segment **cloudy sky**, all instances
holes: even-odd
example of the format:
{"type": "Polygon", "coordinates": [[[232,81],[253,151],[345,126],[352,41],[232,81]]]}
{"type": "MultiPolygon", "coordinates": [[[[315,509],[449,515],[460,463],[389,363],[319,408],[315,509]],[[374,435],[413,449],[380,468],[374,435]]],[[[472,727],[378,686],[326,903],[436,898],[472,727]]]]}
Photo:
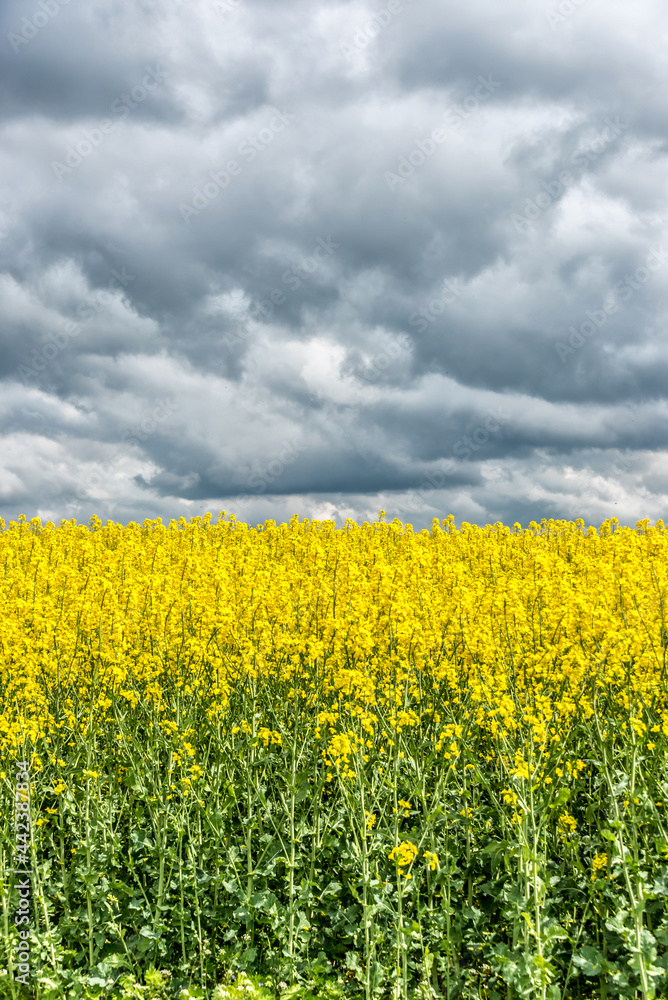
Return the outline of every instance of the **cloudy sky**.
{"type": "Polygon", "coordinates": [[[379,509],[421,528],[446,515],[478,524],[581,517],[596,525],[612,515],[625,524],[668,514],[668,352],[666,296],[668,285],[668,13],[661,0],[474,0],[467,4],[427,0],[5,0],[0,8],[0,428],[0,515],[123,521],[229,512],[250,523],[293,516],[374,519],[379,509]]]}

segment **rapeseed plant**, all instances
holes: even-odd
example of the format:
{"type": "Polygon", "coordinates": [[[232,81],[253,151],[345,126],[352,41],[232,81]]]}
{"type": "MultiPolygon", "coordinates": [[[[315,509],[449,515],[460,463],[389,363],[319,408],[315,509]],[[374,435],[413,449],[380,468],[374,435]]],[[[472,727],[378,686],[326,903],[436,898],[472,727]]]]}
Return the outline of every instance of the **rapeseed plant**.
{"type": "MultiPolygon", "coordinates": [[[[1,871],[12,869],[15,847],[12,777],[14,760],[31,762],[33,931],[46,978],[69,990],[158,991],[199,996],[228,980],[285,983],[285,989],[340,979],[342,992],[377,997],[517,998],[654,997],[668,994],[667,678],[668,533],[661,521],[622,529],[614,518],[597,528],[566,521],[456,528],[452,516],[419,532],[399,522],[299,521],[250,527],[223,511],[219,517],[137,524],[0,522],[0,692],[1,871]]],[[[15,890],[2,874],[0,988],[11,989],[15,890]]]]}

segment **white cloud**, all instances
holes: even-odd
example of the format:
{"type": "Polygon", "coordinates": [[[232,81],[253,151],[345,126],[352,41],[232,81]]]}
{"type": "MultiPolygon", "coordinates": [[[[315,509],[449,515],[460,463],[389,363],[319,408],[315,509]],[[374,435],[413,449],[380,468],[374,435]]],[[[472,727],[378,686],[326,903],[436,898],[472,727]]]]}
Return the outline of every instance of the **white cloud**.
{"type": "MultiPolygon", "coordinates": [[[[525,0],[445,8],[436,0],[404,1],[389,19],[365,1],[245,0],[218,11],[213,0],[121,0],[111,17],[103,0],[66,8],[0,67],[0,83],[8,111],[0,131],[0,294],[2,298],[0,512],[133,519],[228,509],[251,521],[292,516],[374,518],[381,507],[422,527],[436,515],[481,522],[539,519],[579,510],[591,520],[660,518],[668,490],[665,329],[667,268],[660,269],[564,364],[555,350],[656,247],[667,247],[664,9],[657,0],[629,4],[588,0],[553,31],[544,8],[525,0]],[[60,182],[51,164],[110,113],[111,104],[160,64],[165,78],[60,182]],[[233,160],[241,168],[187,222],[178,210],[233,160]],[[447,470],[447,483],[427,489],[417,511],[414,498],[434,470],[447,470]],[[405,175],[391,190],[383,176],[403,162],[405,175]],[[481,78],[499,81],[484,100],[474,94],[481,78]],[[425,141],[441,124],[446,136],[431,153],[425,141]],[[485,431],[486,414],[504,412],[498,431],[485,431]],[[323,239],[337,246],[311,267],[323,239]],[[625,123],[604,142],[606,119],[625,123]],[[73,321],[78,328],[63,345],[62,332],[73,321]]],[[[7,0],[0,17],[6,36],[24,16],[20,0],[7,0]]]]}

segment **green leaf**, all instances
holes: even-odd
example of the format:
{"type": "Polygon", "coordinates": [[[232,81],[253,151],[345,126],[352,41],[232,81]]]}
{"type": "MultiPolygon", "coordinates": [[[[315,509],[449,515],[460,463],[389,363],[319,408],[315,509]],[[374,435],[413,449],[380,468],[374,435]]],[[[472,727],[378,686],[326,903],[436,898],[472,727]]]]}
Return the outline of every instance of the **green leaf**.
{"type": "Polygon", "coordinates": [[[601,807],[600,803],[596,802],[591,802],[585,810],[585,818],[590,824],[595,822],[597,818],[600,813],[601,807]]]}
{"type": "Polygon", "coordinates": [[[553,808],[560,808],[566,805],[570,797],[570,788],[561,788],[558,794],[555,798],[553,802],[553,808]]]}
{"type": "Polygon", "coordinates": [[[573,956],[573,964],[582,971],[584,975],[590,977],[600,975],[605,961],[604,957],[597,949],[592,946],[584,946],[577,955],[573,956]]]}
{"type": "Polygon", "coordinates": [[[154,932],[152,928],[146,925],[140,929],[139,934],[143,937],[152,940],[158,940],[161,934],[154,932]]]}
{"type": "Polygon", "coordinates": [[[331,881],[325,888],[322,892],[318,898],[322,901],[327,897],[330,896],[334,897],[339,895],[342,889],[342,885],[335,881],[331,881]]]}
{"type": "Polygon", "coordinates": [[[655,879],[650,890],[653,895],[659,895],[668,896],[668,878],[666,875],[662,875],[655,879]]]}
{"type": "Polygon", "coordinates": [[[247,967],[253,964],[255,960],[257,953],[256,949],[252,948],[248,948],[241,954],[240,958],[244,965],[247,967]]]}
{"type": "Polygon", "coordinates": [[[347,951],[345,958],[346,967],[352,971],[358,971],[360,967],[359,965],[357,952],[347,951]]]}

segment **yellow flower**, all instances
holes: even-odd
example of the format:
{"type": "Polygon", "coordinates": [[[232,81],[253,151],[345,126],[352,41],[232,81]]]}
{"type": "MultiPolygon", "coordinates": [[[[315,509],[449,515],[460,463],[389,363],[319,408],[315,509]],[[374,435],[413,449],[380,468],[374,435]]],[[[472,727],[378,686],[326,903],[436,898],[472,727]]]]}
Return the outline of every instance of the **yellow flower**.
{"type": "Polygon", "coordinates": [[[559,833],[562,840],[565,840],[576,833],[577,829],[577,822],[573,816],[565,810],[559,817],[558,824],[559,833]]]}
{"type": "Polygon", "coordinates": [[[607,867],[608,861],[607,853],[602,853],[600,854],[595,854],[592,860],[592,871],[591,880],[594,881],[600,877],[600,870],[607,867]]]}
{"type": "Polygon", "coordinates": [[[400,872],[403,873],[402,869],[405,867],[410,867],[418,853],[417,847],[411,841],[402,841],[400,844],[394,847],[388,856],[389,860],[395,860],[400,872]]]}

